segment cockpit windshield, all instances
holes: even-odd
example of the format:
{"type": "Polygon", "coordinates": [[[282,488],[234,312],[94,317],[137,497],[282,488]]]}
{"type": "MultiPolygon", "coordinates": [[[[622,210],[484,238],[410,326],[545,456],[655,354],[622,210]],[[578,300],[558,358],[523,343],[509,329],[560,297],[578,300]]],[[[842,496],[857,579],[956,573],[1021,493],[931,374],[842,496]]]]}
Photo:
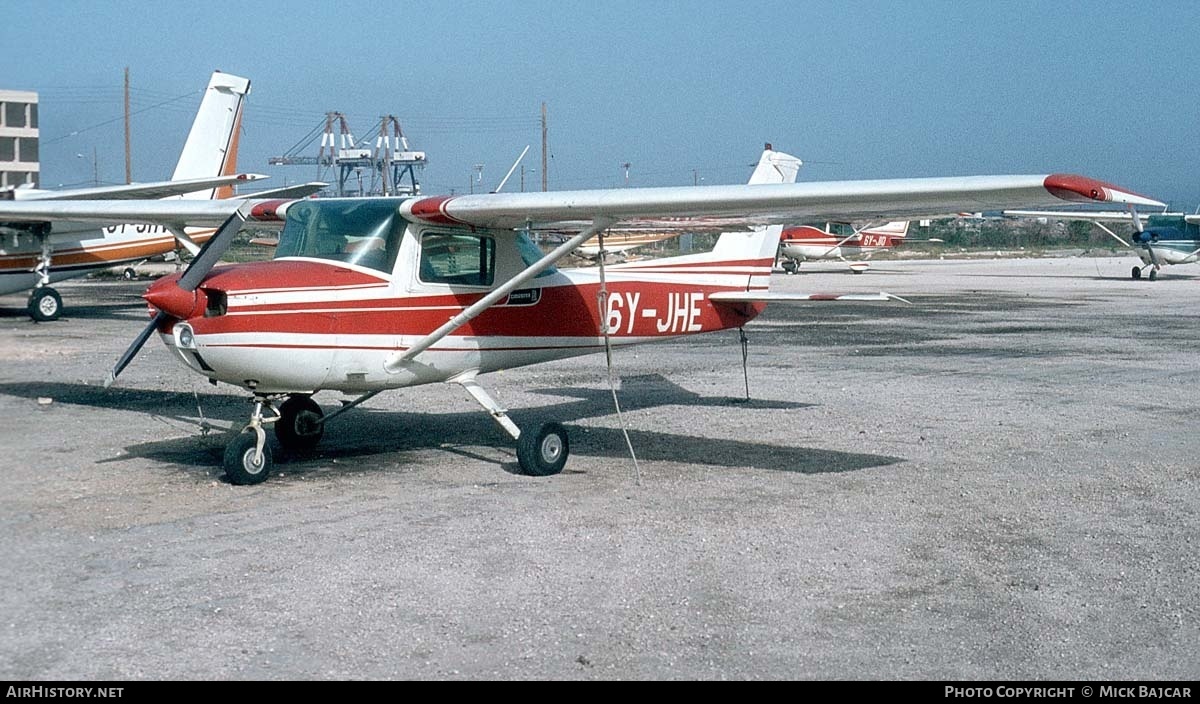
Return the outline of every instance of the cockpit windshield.
{"type": "Polygon", "coordinates": [[[275,254],[276,259],[287,257],[309,257],[348,263],[386,272],[392,271],[407,222],[397,212],[402,199],[375,198],[371,199],[345,199],[305,200],[290,205],[275,254]]]}

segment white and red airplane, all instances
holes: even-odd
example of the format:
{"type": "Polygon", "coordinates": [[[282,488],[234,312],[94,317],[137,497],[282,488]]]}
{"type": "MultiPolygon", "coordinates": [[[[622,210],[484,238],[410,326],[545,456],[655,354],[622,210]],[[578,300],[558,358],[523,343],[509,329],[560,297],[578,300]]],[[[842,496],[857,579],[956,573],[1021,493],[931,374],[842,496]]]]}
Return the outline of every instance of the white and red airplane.
{"type": "MultiPolygon", "coordinates": [[[[33,289],[26,308],[35,321],[57,320],[62,310],[61,296],[48,284],[103,269],[133,263],[183,247],[195,254],[215,229],[185,230],[183,221],[170,219],[154,223],[112,223],[98,230],[94,223],[56,221],[36,224],[0,222],[0,295],[33,289]]],[[[0,192],[0,200],[27,201],[82,201],[176,197],[183,199],[225,198],[234,194],[231,187],[267,177],[262,175],[236,173],[238,142],[244,99],[249,92],[249,80],[217,71],[210,79],[171,181],[64,190],[16,189],[0,192]]],[[[300,196],[312,190],[295,187],[268,192],[275,195],[288,194],[300,196]]]]}
{"type": "MultiPolygon", "coordinates": [[[[256,401],[248,425],[227,446],[224,463],[227,476],[234,484],[260,483],[272,470],[273,452],[263,427],[273,424],[278,442],[288,452],[314,448],[331,418],[384,390],[445,381],[462,386],[516,442],[518,463],[527,475],[549,475],[561,471],[570,452],[567,432],[557,421],[520,429],[478,380],[486,372],[603,351],[611,345],[627,345],[745,326],[772,301],[845,299],[834,295],[772,293],[769,281],[783,223],[843,218],[913,217],[966,210],[1030,207],[1075,200],[1156,206],[1156,201],[1086,177],[1067,175],[953,177],[795,184],[795,157],[766,149],[750,185],[365,199],[0,203],[0,220],[33,222],[57,219],[156,223],[184,221],[221,227],[183,274],[161,278],[144,294],[154,316],[110,373],[110,384],[154,332],[188,369],[208,379],[244,388],[256,401]],[[555,263],[590,238],[617,224],[678,217],[717,218],[756,229],[724,234],[710,253],[575,270],[557,270],[555,263]],[[216,267],[219,258],[245,220],[285,222],[273,261],[216,267]],[[588,226],[546,255],[530,240],[528,229],[560,227],[565,221],[584,221],[588,226]],[[322,389],[362,395],[327,417],[311,396],[322,389]]],[[[850,298],[884,300],[886,293],[850,298]]]]}
{"type": "Polygon", "coordinates": [[[851,257],[862,257],[869,258],[877,252],[900,246],[908,234],[909,220],[889,222],[879,226],[865,226],[857,230],[846,222],[826,222],[823,228],[812,225],[803,225],[784,228],[781,238],[780,255],[782,268],[789,274],[797,273],[801,262],[834,259],[846,262],[853,273],[862,273],[870,267],[866,261],[846,261],[851,257]]]}

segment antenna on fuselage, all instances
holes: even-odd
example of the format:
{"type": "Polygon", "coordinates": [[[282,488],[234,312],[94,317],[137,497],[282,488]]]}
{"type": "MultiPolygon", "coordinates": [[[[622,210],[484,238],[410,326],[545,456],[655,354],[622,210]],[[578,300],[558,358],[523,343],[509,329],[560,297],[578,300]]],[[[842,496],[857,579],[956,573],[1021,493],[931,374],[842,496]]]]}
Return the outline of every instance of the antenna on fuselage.
{"type": "Polygon", "coordinates": [[[496,193],[500,192],[508,180],[519,165],[531,147],[527,145],[514,162],[506,174],[495,189],[490,193],[496,193]]]}

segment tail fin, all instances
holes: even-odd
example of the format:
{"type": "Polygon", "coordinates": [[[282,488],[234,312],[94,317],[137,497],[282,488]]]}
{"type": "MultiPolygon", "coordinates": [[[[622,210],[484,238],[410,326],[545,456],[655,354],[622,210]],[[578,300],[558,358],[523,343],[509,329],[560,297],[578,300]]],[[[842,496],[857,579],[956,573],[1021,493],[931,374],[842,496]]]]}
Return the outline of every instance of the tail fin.
{"type": "MultiPolygon", "coordinates": [[[[236,174],[238,144],[244,101],[250,89],[250,80],[218,71],[213,73],[171,180],[231,175],[236,174]]],[[[183,198],[196,199],[226,198],[233,195],[232,187],[225,186],[187,194],[183,198]]]]}
{"type": "Polygon", "coordinates": [[[794,183],[797,177],[799,169],[803,163],[800,159],[785,153],[774,151],[768,142],[757,166],[747,183],[752,185],[761,184],[779,184],[794,183]]]}
{"type": "MultiPolygon", "coordinates": [[[[782,224],[755,228],[752,232],[728,232],[721,235],[709,257],[719,260],[770,260],[766,266],[768,275],[775,258],[783,228],[782,224]]],[[[795,183],[802,161],[798,158],[782,152],[774,151],[768,142],[756,168],[749,179],[749,185],[795,183]]]]}

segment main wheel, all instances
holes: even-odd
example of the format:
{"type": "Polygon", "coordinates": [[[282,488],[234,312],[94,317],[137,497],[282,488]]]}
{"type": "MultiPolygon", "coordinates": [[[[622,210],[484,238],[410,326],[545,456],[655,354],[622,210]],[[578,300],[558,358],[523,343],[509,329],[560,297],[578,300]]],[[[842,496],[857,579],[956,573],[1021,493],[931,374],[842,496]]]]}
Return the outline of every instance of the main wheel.
{"type": "Polygon", "coordinates": [[[57,320],[61,314],[62,304],[60,295],[53,289],[49,287],[39,287],[32,292],[27,305],[27,312],[34,321],[43,322],[57,320]]]}
{"type": "Polygon", "coordinates": [[[124,280],[131,281],[137,279],[137,274],[136,270],[131,267],[126,267],[122,272],[122,276],[124,280]]]}
{"type": "Polygon", "coordinates": [[[1135,280],[1140,279],[1142,275],[1141,267],[1133,266],[1131,273],[1131,278],[1135,280]]]}
{"type": "Polygon", "coordinates": [[[324,429],[323,413],[319,405],[306,395],[291,395],[279,408],[281,416],[275,424],[275,435],[286,452],[307,452],[313,450],[322,438],[324,429]]]}
{"type": "Polygon", "coordinates": [[[782,264],[782,267],[787,274],[796,274],[799,268],[799,264],[795,260],[785,259],[782,264]]]}
{"type": "Polygon", "coordinates": [[[273,466],[272,450],[269,443],[264,443],[260,461],[256,462],[256,453],[257,437],[255,432],[243,432],[227,445],[224,455],[224,468],[229,481],[236,485],[251,485],[263,482],[268,478],[273,466]]]}
{"type": "Polygon", "coordinates": [[[548,476],[560,473],[565,465],[569,454],[569,443],[567,433],[561,424],[553,422],[542,425],[537,431],[522,431],[517,443],[517,455],[519,464],[523,473],[530,476],[548,476]]]}

